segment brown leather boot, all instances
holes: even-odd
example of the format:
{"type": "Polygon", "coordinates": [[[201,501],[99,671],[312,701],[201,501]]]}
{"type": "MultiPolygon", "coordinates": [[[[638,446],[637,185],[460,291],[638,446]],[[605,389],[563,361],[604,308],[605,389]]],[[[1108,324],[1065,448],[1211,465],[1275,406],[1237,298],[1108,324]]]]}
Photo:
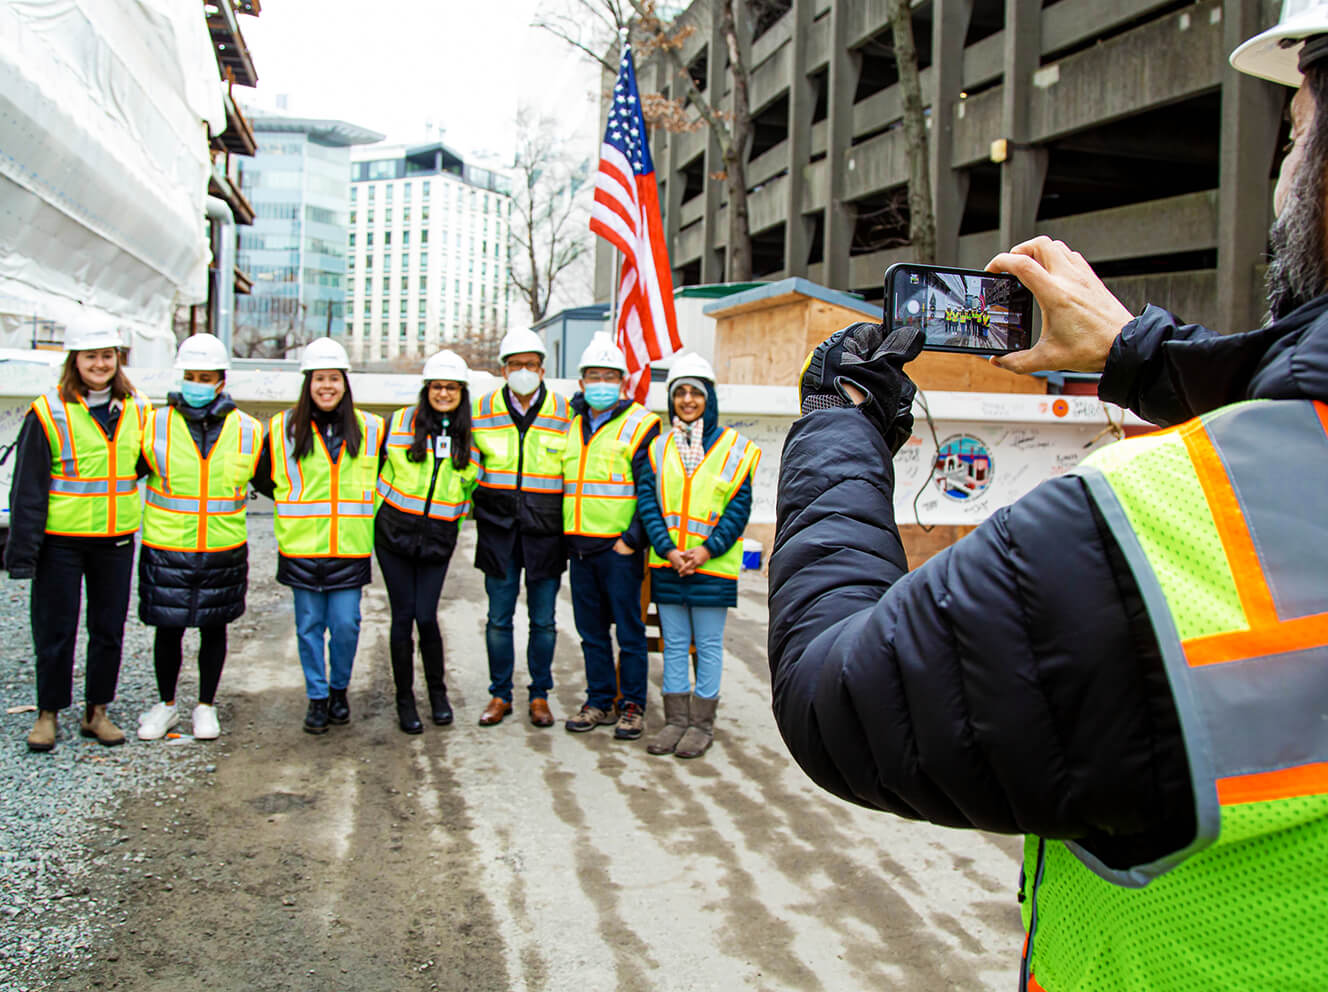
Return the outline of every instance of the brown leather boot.
{"type": "Polygon", "coordinates": [[[713,741],[713,724],[718,702],[718,696],[708,699],[692,694],[690,701],[690,725],[675,749],[675,758],[697,758],[706,751],[713,741]]]}
{"type": "Polygon", "coordinates": [[[38,717],[27,738],[27,746],[30,751],[37,752],[49,752],[54,748],[57,735],[57,715],[55,711],[39,711],[38,717]]]}
{"type": "Polygon", "coordinates": [[[80,735],[86,738],[94,738],[101,744],[105,746],[115,746],[125,743],[125,734],[107,717],[106,705],[99,704],[92,706],[87,706],[80,728],[80,735]]]}
{"type": "Polygon", "coordinates": [[[689,709],[690,693],[662,693],[662,699],[666,721],[665,725],[651,740],[647,746],[648,753],[657,755],[672,754],[689,727],[689,709]]]}

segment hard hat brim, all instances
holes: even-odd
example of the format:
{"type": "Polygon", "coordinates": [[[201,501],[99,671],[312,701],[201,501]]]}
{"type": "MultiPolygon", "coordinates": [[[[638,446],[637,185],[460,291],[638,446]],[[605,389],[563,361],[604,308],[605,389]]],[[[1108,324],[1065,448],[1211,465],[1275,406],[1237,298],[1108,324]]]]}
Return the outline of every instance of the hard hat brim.
{"type": "Polygon", "coordinates": [[[1303,77],[1298,65],[1301,43],[1283,47],[1283,42],[1289,40],[1302,41],[1309,37],[1328,33],[1328,22],[1321,11],[1310,10],[1279,24],[1244,42],[1233,51],[1229,60],[1232,67],[1245,74],[1295,88],[1301,85],[1303,77]]]}

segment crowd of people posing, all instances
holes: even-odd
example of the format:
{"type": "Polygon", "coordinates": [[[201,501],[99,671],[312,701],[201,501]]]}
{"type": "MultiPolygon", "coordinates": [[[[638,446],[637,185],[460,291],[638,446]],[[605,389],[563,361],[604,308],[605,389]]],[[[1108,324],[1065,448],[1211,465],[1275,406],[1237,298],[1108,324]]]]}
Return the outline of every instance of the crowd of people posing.
{"type": "Polygon", "coordinates": [[[198,740],[221,735],[215,699],[227,651],[227,628],[245,609],[249,565],[246,512],[249,488],[274,500],[278,582],[292,589],[298,649],[308,701],[302,729],[316,735],[352,718],[348,694],[361,628],[360,598],[376,556],[390,602],[389,650],[400,730],[411,735],[424,731],[413,688],[417,642],[433,724],[452,723],[438,610],[445,578],[465,517],[477,520],[476,565],[485,574],[489,698],[478,724],[496,726],[513,712],[514,617],[525,572],[529,719],[537,727],[551,727],[556,596],[566,569],[585,664],[586,702],[564,724],[573,733],[612,725],[617,739],[637,740],[645,730],[648,663],[640,594],[647,565],[663,638],[663,724],[648,743],[649,753],[696,757],[710,746],[719,695],[726,609],[736,605],[742,534],[748,520],[760,449],[731,428],[720,428],[713,370],[696,354],[675,360],[667,384],[669,425],[624,394],[626,359],[607,335],[597,334],[580,358],[580,390],[569,400],[545,387],[543,342],[529,329],[509,332],[499,348],[504,386],[473,399],[465,361],[446,350],[426,361],[417,402],[383,418],[354,405],[348,354],[330,337],[310,342],[301,358],[302,385],[294,406],[264,424],[239,409],[225,389],[230,355],[218,339],[203,333],[184,340],[177,355],[178,387],[158,409],[134,389],[123,368],[124,350],[114,327],[70,326],[59,384],[34,401],[19,434],[5,565],[12,578],[30,578],[38,716],[26,742],[32,751],[50,751],[58,738],[57,714],[72,704],[75,643],[84,587],[88,638],[81,734],[110,746],[126,740],[106,711],[116,695],[137,534],[141,532],[138,578],[139,618],[155,629],[154,664],[160,701],[139,717],[138,738],[160,740],[181,723],[176,697],[186,628],[199,629],[199,690],[189,729],[198,740]]]}

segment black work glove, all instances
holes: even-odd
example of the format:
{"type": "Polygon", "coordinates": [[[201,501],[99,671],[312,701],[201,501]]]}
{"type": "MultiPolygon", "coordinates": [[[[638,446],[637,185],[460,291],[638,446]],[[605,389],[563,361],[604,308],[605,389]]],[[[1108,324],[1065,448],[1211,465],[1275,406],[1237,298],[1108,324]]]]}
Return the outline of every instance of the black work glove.
{"type": "Polygon", "coordinates": [[[834,333],[810,354],[799,382],[801,411],[805,414],[817,409],[852,406],[854,402],[843,387],[846,383],[854,386],[868,398],[858,408],[880,431],[892,453],[896,453],[911,436],[913,425],[911,410],[916,388],[901,367],[919,354],[924,342],[923,332],[918,327],[900,327],[887,334],[880,324],[863,322],[853,324],[834,333]]]}

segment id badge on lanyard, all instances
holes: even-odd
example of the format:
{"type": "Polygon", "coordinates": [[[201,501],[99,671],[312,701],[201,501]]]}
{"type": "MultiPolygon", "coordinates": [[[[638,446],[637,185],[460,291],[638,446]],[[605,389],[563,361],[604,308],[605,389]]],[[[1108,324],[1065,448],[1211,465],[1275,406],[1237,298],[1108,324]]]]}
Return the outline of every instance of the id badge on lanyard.
{"type": "Polygon", "coordinates": [[[450,435],[441,435],[435,438],[434,452],[435,456],[438,460],[445,460],[450,458],[451,454],[451,439],[450,435]]]}

